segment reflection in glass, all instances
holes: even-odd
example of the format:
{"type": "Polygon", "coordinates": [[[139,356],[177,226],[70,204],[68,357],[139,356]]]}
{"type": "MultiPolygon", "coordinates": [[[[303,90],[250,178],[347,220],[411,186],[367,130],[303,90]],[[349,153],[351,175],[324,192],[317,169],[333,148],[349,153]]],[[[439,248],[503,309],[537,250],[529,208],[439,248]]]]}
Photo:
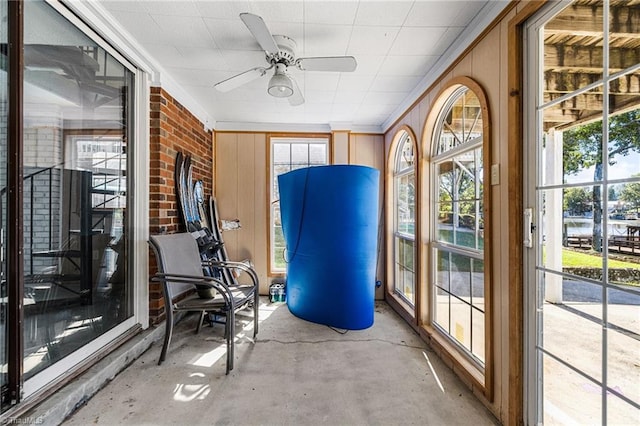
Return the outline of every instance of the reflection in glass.
{"type": "Polygon", "coordinates": [[[437,250],[436,253],[436,280],[435,285],[449,292],[450,292],[450,273],[451,269],[450,262],[450,258],[451,254],[449,252],[437,250]]]}
{"type": "Polygon", "coordinates": [[[482,260],[459,254],[437,249],[434,252],[436,263],[435,285],[436,301],[434,307],[436,311],[434,317],[437,324],[451,335],[451,337],[464,347],[481,362],[484,362],[484,341],[485,337],[484,318],[485,301],[484,296],[484,268],[482,260]]]}
{"type": "Polygon", "coordinates": [[[472,259],[471,262],[472,267],[471,278],[471,286],[472,302],[475,308],[484,313],[485,297],[484,274],[484,260],[472,259]]]}
{"type": "Polygon", "coordinates": [[[129,239],[127,225],[128,179],[128,153],[130,149],[132,124],[130,120],[134,74],[43,2],[25,2],[24,92],[25,102],[24,135],[24,249],[25,292],[34,300],[24,308],[24,378],[28,379],[122,322],[133,314],[132,286],[128,278],[129,239]]]}
{"type": "Polygon", "coordinates": [[[409,173],[396,177],[396,194],[397,192],[396,203],[397,231],[407,235],[415,236],[415,173],[409,173]]]}
{"type": "MultiPolygon", "coordinates": [[[[0,252],[6,253],[7,247],[7,189],[7,134],[8,78],[7,74],[9,65],[6,51],[1,51],[0,56],[0,179],[0,223],[0,252]]],[[[3,390],[7,384],[8,362],[7,334],[8,320],[5,307],[7,302],[7,275],[6,254],[0,258],[0,296],[3,309],[0,312],[0,386],[3,390]]],[[[6,47],[8,40],[7,36],[8,30],[7,26],[8,20],[8,1],[0,1],[0,44],[6,47]]],[[[24,306],[34,303],[31,294],[25,294],[24,306]]],[[[1,411],[5,408],[3,404],[1,411]]]]}
{"type": "Polygon", "coordinates": [[[451,264],[450,276],[451,286],[450,290],[452,294],[468,303],[471,303],[471,259],[466,256],[451,253],[451,264]]]}
{"type": "Polygon", "coordinates": [[[455,157],[450,161],[444,161],[437,164],[438,182],[438,209],[437,238],[441,241],[475,249],[482,249],[484,245],[484,225],[481,206],[483,195],[481,157],[482,159],[482,148],[477,148],[455,157]]]}
{"type": "Polygon", "coordinates": [[[396,236],[396,248],[395,259],[396,259],[394,291],[411,304],[415,303],[415,244],[413,240],[400,236],[396,236]]]}
{"type": "Polygon", "coordinates": [[[457,342],[467,349],[471,349],[471,307],[470,305],[455,297],[451,297],[450,312],[451,321],[450,328],[450,333],[457,342]]]}
{"type": "Polygon", "coordinates": [[[408,133],[405,131],[401,137],[397,153],[396,164],[396,172],[401,172],[408,169],[413,169],[415,160],[414,147],[413,141],[408,133]]]}
{"type": "Polygon", "coordinates": [[[594,3],[593,10],[589,4],[590,11],[578,10],[571,6],[567,7],[544,25],[544,81],[545,87],[543,104],[565,94],[580,89],[602,78],[604,66],[604,59],[602,43],[593,42],[604,37],[602,19],[593,19],[597,16],[602,16],[602,6],[594,3]],[[589,33],[590,37],[580,37],[564,36],[569,29],[575,32],[579,31],[589,33]],[[580,74],[578,70],[586,70],[580,74]],[[585,38],[590,41],[585,43],[585,38]]]}
{"type": "Polygon", "coordinates": [[[477,358],[484,363],[485,345],[485,325],[484,312],[477,309],[476,310],[475,305],[472,309],[472,323],[471,352],[477,358]]]}
{"type": "Polygon", "coordinates": [[[448,110],[444,111],[440,119],[439,127],[440,126],[436,150],[437,155],[445,153],[461,145],[474,142],[482,137],[483,128],[482,113],[482,109],[478,97],[470,90],[466,87],[462,86],[452,96],[453,102],[448,106],[448,110]]]}
{"type": "Polygon", "coordinates": [[[445,331],[445,332],[450,333],[450,303],[451,297],[449,293],[439,288],[436,288],[436,294],[434,306],[434,315],[435,323],[445,331]]]}

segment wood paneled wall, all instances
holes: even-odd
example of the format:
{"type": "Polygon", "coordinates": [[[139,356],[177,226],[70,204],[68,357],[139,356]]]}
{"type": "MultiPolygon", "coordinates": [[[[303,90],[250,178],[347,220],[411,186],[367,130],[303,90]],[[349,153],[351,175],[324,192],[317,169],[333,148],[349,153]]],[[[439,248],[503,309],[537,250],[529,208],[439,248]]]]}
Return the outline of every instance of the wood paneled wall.
{"type": "Polygon", "coordinates": [[[216,133],[214,157],[215,167],[215,194],[221,219],[228,220],[239,219],[242,227],[237,230],[224,232],[224,237],[229,256],[234,260],[250,259],[254,264],[260,280],[261,294],[268,294],[269,281],[267,260],[268,243],[267,213],[268,203],[268,172],[267,155],[268,145],[266,133],[216,133]]]}
{"type": "MultiPolygon", "coordinates": [[[[446,350],[438,352],[447,364],[472,387],[479,399],[505,424],[517,424],[522,422],[522,401],[510,395],[521,395],[522,381],[510,382],[509,377],[521,377],[520,372],[512,370],[521,368],[522,340],[510,342],[510,334],[514,336],[513,329],[521,331],[522,324],[513,323],[514,288],[517,295],[522,295],[514,286],[521,286],[521,282],[514,283],[510,278],[510,271],[514,268],[521,268],[520,264],[510,264],[511,254],[518,240],[513,236],[518,230],[509,228],[510,214],[514,209],[513,203],[518,201],[509,197],[509,190],[513,185],[509,178],[520,174],[511,172],[509,157],[520,153],[510,152],[516,144],[509,143],[514,131],[510,126],[518,125],[519,119],[510,116],[510,98],[515,91],[509,86],[510,76],[521,71],[510,66],[510,41],[512,49],[515,41],[508,39],[515,21],[524,22],[521,11],[536,2],[520,2],[513,7],[464,54],[385,134],[385,155],[389,156],[389,149],[395,135],[404,126],[411,128],[419,139],[420,164],[423,168],[422,189],[419,195],[424,211],[429,209],[429,192],[432,185],[429,170],[429,160],[431,156],[431,139],[433,132],[431,114],[437,112],[438,95],[448,82],[457,77],[463,76],[470,77],[481,86],[487,96],[490,119],[490,156],[492,165],[498,165],[500,172],[499,184],[490,186],[491,196],[490,214],[493,225],[490,237],[492,241],[491,266],[493,275],[491,285],[492,322],[491,327],[493,363],[493,396],[488,397],[474,385],[470,375],[465,372],[454,355],[448,354],[446,350]],[[513,357],[519,358],[515,363],[513,357]]],[[[429,305],[426,294],[420,304],[424,308],[420,315],[419,328],[429,325],[429,305]]],[[[427,290],[429,283],[428,268],[424,268],[420,284],[427,290]]],[[[428,247],[428,233],[424,233],[420,248],[423,257],[428,247]]],[[[423,214],[422,219],[428,227],[428,214],[423,214]]]]}
{"type": "Polygon", "coordinates": [[[383,135],[371,134],[351,134],[349,142],[349,164],[362,165],[371,167],[379,170],[380,174],[379,208],[378,215],[379,224],[378,255],[376,276],[381,285],[377,288],[375,297],[380,300],[384,299],[385,267],[385,255],[384,232],[385,220],[383,212],[384,206],[384,178],[385,174],[384,141],[383,135]]]}
{"type": "MultiPolygon", "coordinates": [[[[257,132],[215,132],[214,156],[215,169],[214,186],[221,219],[239,219],[242,226],[239,230],[225,232],[224,237],[231,259],[251,259],[254,263],[261,283],[261,294],[268,294],[268,289],[271,279],[268,272],[268,184],[269,171],[268,156],[268,134],[257,132]]],[[[334,132],[331,139],[331,157],[334,163],[342,164],[346,163],[370,166],[380,170],[382,180],[384,173],[383,135],[353,134],[346,132],[334,132]]],[[[382,250],[379,254],[379,268],[378,279],[383,280],[384,254],[382,250]]],[[[383,298],[382,290],[377,289],[376,298],[383,298]]],[[[382,206],[383,186],[381,180],[380,202],[382,206]]],[[[278,136],[287,136],[279,132],[278,136]]]]}

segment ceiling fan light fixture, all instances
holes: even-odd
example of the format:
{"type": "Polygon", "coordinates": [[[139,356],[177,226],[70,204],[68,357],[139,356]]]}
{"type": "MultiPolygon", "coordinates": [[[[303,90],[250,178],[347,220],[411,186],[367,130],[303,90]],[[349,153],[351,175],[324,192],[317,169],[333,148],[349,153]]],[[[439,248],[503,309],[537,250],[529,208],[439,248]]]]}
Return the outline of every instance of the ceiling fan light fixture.
{"type": "Polygon", "coordinates": [[[277,66],[274,74],[271,78],[268,85],[268,93],[275,97],[283,98],[291,96],[293,93],[293,85],[291,80],[285,73],[280,66],[277,66]]]}

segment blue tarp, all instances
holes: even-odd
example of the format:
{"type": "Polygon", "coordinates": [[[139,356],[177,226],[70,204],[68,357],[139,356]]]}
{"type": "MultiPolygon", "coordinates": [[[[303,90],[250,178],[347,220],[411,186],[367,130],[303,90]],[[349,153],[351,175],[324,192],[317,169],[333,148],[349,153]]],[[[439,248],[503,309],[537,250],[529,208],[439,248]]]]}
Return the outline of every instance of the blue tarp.
{"type": "Polygon", "coordinates": [[[293,314],[306,320],[339,328],[356,330],[370,327],[373,323],[377,249],[379,194],[379,171],[370,167],[349,165],[334,165],[313,167],[295,170],[278,177],[282,226],[286,244],[285,257],[287,264],[287,305],[293,314]]]}

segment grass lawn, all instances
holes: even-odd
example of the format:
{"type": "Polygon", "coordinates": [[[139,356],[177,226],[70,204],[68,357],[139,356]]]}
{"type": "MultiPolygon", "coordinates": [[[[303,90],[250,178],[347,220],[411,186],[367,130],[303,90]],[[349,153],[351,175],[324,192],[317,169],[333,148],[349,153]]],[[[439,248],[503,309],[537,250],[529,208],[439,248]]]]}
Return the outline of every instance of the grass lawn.
{"type": "MultiPolygon", "coordinates": [[[[581,253],[576,251],[563,249],[562,264],[565,267],[587,267],[602,268],[602,257],[585,253],[581,253]]],[[[609,258],[608,263],[609,268],[627,268],[640,269],[640,264],[610,259],[609,258]]]]}

